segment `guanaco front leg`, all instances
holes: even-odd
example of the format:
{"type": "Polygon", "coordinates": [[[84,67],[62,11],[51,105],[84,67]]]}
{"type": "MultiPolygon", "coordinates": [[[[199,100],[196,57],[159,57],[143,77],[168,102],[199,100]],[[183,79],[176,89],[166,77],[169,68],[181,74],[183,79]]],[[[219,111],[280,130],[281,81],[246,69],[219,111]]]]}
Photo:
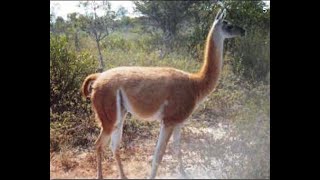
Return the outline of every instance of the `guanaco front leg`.
{"type": "Polygon", "coordinates": [[[178,161],[179,171],[181,175],[185,178],[188,178],[188,176],[185,171],[183,165],[182,159],[181,144],[181,130],[183,125],[181,124],[177,125],[174,129],[173,134],[173,141],[175,154],[177,155],[178,161]]]}

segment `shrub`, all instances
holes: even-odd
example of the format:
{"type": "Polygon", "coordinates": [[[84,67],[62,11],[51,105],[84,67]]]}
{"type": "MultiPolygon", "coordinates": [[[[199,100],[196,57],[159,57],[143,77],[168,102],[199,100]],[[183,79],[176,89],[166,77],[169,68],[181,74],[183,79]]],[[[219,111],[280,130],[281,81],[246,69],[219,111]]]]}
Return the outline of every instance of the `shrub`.
{"type": "Polygon", "coordinates": [[[270,70],[270,44],[269,35],[265,35],[261,32],[256,30],[248,33],[245,38],[238,39],[234,39],[234,43],[232,48],[230,48],[233,57],[231,61],[235,74],[243,76],[246,79],[250,81],[267,81],[267,77],[270,70]]]}
{"type": "Polygon", "coordinates": [[[89,108],[87,104],[83,103],[80,93],[80,89],[82,82],[87,75],[93,73],[96,66],[97,68],[96,62],[91,55],[87,51],[83,51],[79,53],[75,53],[69,49],[66,38],[63,36],[51,36],[50,39],[50,105],[51,115],[56,113],[60,114],[66,111],[71,111],[75,113],[82,112],[87,113],[89,108]]]}

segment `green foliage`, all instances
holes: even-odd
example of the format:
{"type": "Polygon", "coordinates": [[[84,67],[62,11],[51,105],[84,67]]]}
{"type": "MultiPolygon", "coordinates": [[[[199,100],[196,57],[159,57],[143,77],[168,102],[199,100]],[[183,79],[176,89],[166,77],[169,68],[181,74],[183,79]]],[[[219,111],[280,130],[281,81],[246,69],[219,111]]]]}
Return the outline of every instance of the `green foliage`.
{"type": "Polygon", "coordinates": [[[138,52],[140,51],[147,52],[151,52],[160,44],[157,44],[159,37],[160,36],[150,36],[143,34],[138,34],[130,32],[131,33],[114,33],[112,34],[107,38],[103,41],[102,46],[107,51],[121,51],[125,52],[134,51],[138,52]]]}
{"type": "Polygon", "coordinates": [[[124,16],[123,17],[115,22],[117,27],[118,27],[119,31],[123,30],[123,29],[127,30],[128,28],[128,26],[132,26],[132,22],[130,21],[132,21],[130,17],[124,16]]]}
{"type": "Polygon", "coordinates": [[[250,81],[257,82],[261,81],[266,82],[268,77],[267,76],[270,72],[270,44],[269,35],[265,36],[258,31],[251,31],[246,37],[246,38],[234,40],[234,46],[229,50],[233,53],[233,57],[232,62],[234,72],[238,75],[245,78],[250,81]]]}
{"type": "Polygon", "coordinates": [[[189,52],[190,51],[197,57],[202,57],[204,47],[206,38],[208,34],[208,30],[210,29],[216,14],[218,6],[209,1],[200,1],[196,3],[195,3],[188,9],[189,13],[189,17],[191,26],[194,27],[191,34],[189,34],[187,44],[189,52]]]}
{"type": "Polygon", "coordinates": [[[181,27],[181,25],[184,21],[188,14],[188,11],[185,11],[194,3],[190,1],[135,1],[136,9],[140,11],[142,14],[146,15],[149,20],[153,23],[153,25],[161,29],[162,33],[163,42],[166,46],[166,50],[172,51],[174,39],[176,37],[177,33],[181,27]]]}
{"type": "Polygon", "coordinates": [[[226,42],[226,50],[230,52],[233,58],[232,61],[233,69],[236,74],[241,76],[248,80],[253,82],[266,81],[267,74],[270,72],[270,10],[264,10],[263,1],[226,1],[225,3],[228,10],[228,14],[227,19],[231,22],[240,26],[246,29],[246,36],[242,38],[231,39],[226,42]]]}
{"type": "Polygon", "coordinates": [[[113,26],[114,20],[116,16],[115,12],[111,10],[111,5],[109,2],[105,1],[89,1],[85,2],[80,2],[79,6],[85,9],[86,13],[85,15],[82,15],[78,18],[80,18],[81,26],[82,30],[86,32],[95,39],[99,41],[103,39],[103,37],[107,36],[113,30],[113,26]],[[98,16],[97,14],[97,10],[100,10],[104,12],[103,16],[98,16]]]}
{"type": "Polygon", "coordinates": [[[175,35],[177,31],[178,26],[183,20],[185,16],[186,18],[187,13],[186,9],[192,4],[192,2],[184,1],[138,1],[134,2],[136,6],[136,9],[140,11],[142,14],[147,15],[147,16],[150,20],[154,22],[154,24],[161,28],[164,33],[172,33],[172,35],[175,35]]]}
{"type": "MultiPolygon", "coordinates": [[[[224,4],[227,9],[227,15],[226,19],[232,23],[240,26],[246,29],[247,34],[246,37],[231,39],[227,39],[225,43],[225,53],[230,52],[232,57],[231,58],[234,73],[252,82],[267,81],[270,70],[270,12],[268,9],[264,9],[264,5],[263,1],[224,1],[224,4]]],[[[192,4],[189,8],[185,9],[188,13],[186,20],[189,22],[184,25],[184,31],[180,33],[180,38],[178,43],[187,45],[188,51],[189,53],[198,59],[203,59],[203,51],[208,31],[212,25],[215,15],[220,7],[220,6],[209,1],[200,1],[192,4]],[[187,40],[183,40],[185,36],[187,40]]]]}
{"type": "Polygon", "coordinates": [[[96,42],[97,47],[99,55],[99,66],[97,70],[98,72],[102,72],[104,70],[105,66],[102,54],[101,55],[100,41],[104,39],[106,37],[115,29],[114,26],[115,25],[114,20],[116,16],[114,11],[111,10],[111,6],[110,2],[104,0],[102,1],[92,1],[80,2],[79,6],[85,9],[86,13],[85,15],[80,16],[81,21],[81,29],[84,31],[93,38],[96,42]],[[98,16],[97,11],[98,10],[103,10],[101,11],[105,13],[101,16],[98,16]]]}
{"type": "Polygon", "coordinates": [[[124,7],[120,5],[120,6],[116,13],[116,16],[121,19],[121,18],[126,17],[126,14],[128,14],[128,10],[124,8],[124,7]]]}
{"type": "Polygon", "coordinates": [[[88,111],[88,107],[87,104],[84,104],[81,98],[80,92],[80,88],[83,81],[86,76],[94,71],[95,66],[96,68],[96,63],[92,56],[88,52],[84,51],[78,54],[70,50],[67,43],[65,36],[51,36],[50,39],[50,101],[52,114],[56,113],[60,114],[66,111],[70,111],[76,113],[84,113],[88,111]]]}
{"type": "MultiPolygon", "coordinates": [[[[65,21],[62,17],[58,16],[55,20],[55,23],[51,26],[53,26],[52,29],[53,33],[58,34],[68,33],[67,32],[67,25],[65,21]]],[[[52,19],[55,16],[51,16],[52,19]]]]}
{"type": "MultiPolygon", "coordinates": [[[[110,4],[105,2],[83,2],[79,4],[86,9],[86,15],[69,14],[67,22],[60,17],[53,21],[54,14],[50,13],[51,29],[54,34],[63,34],[67,37],[67,41],[73,42],[75,48],[79,51],[81,47],[86,48],[87,44],[81,42],[83,31],[89,33],[94,40],[100,56],[99,61],[102,67],[104,61],[99,51],[119,49],[127,51],[132,48],[141,48],[149,52],[157,50],[161,51],[160,57],[164,58],[169,53],[187,54],[192,56],[197,60],[203,60],[203,51],[208,31],[220,6],[210,1],[190,1],[186,2],[178,1],[169,2],[161,1],[142,1],[134,2],[136,6],[136,10],[145,16],[136,18],[132,18],[125,16],[127,10],[120,8],[117,13],[110,10],[110,4]],[[136,38],[136,41],[126,42],[128,37],[127,34],[139,34],[142,38],[136,38]],[[107,12],[101,17],[96,17],[95,9],[103,9],[107,12]],[[113,30],[116,34],[119,32],[125,32],[124,37],[117,35],[113,35],[113,30]],[[100,41],[104,49],[99,48],[100,41]],[[116,14],[120,19],[115,20],[116,14]],[[109,35],[113,36],[105,39],[109,35]]],[[[225,52],[230,52],[234,73],[250,81],[261,81],[268,82],[268,78],[270,73],[270,42],[269,38],[270,14],[270,10],[265,10],[263,1],[234,1],[228,0],[223,2],[227,10],[227,20],[246,29],[247,33],[246,37],[225,40],[225,52]]]]}
{"type": "Polygon", "coordinates": [[[74,45],[77,51],[80,51],[80,39],[79,35],[80,30],[81,22],[79,18],[79,14],[77,13],[70,13],[72,14],[68,14],[68,22],[67,20],[68,28],[68,32],[70,32],[72,40],[74,41],[74,45]]]}

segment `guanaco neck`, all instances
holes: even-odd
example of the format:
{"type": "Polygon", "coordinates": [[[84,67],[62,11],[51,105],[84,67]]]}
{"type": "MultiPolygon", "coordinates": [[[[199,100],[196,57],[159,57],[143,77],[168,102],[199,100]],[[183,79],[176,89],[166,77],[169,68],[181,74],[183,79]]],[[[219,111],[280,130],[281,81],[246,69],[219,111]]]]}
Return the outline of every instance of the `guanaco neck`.
{"type": "Polygon", "coordinates": [[[196,78],[196,86],[198,93],[198,99],[201,100],[207,95],[214,90],[218,83],[219,78],[222,68],[223,58],[222,60],[223,48],[223,44],[224,40],[223,37],[218,33],[220,32],[215,32],[214,25],[213,25],[208,34],[206,41],[205,49],[204,54],[204,62],[199,72],[195,74],[194,74],[196,78]]]}

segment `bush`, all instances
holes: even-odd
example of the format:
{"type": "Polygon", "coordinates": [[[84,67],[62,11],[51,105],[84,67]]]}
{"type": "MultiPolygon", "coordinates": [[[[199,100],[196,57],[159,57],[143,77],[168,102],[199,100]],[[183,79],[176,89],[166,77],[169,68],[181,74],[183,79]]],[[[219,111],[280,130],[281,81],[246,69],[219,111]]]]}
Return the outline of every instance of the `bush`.
{"type": "MultiPolygon", "coordinates": [[[[270,11],[264,8],[264,1],[224,1],[224,4],[227,9],[227,15],[226,20],[230,21],[232,24],[237,25],[247,30],[247,34],[245,37],[230,39],[225,40],[225,49],[224,53],[230,52],[233,59],[232,60],[233,72],[237,75],[243,77],[243,78],[252,82],[269,82],[270,62],[270,11]]],[[[187,45],[191,54],[200,59],[202,59],[203,50],[208,31],[212,25],[212,22],[215,15],[220,7],[208,2],[203,1],[189,10],[192,15],[192,19],[191,23],[193,28],[191,29],[192,33],[188,35],[187,45]]]]}
{"type": "MultiPolygon", "coordinates": [[[[50,103],[50,107],[51,115],[56,113],[61,114],[67,111],[71,111],[75,113],[87,113],[90,108],[88,104],[83,103],[80,93],[80,88],[83,81],[85,77],[89,74],[93,73],[96,66],[97,68],[96,62],[93,58],[89,53],[85,51],[78,53],[71,51],[64,36],[51,36],[50,39],[50,103]]],[[[51,120],[59,120],[59,118],[53,118],[53,116],[51,120]]]]}
{"type": "Polygon", "coordinates": [[[248,33],[245,38],[238,39],[234,39],[234,45],[230,50],[233,52],[232,55],[234,58],[230,59],[232,64],[234,73],[241,76],[250,81],[267,81],[267,76],[270,71],[270,44],[269,35],[265,35],[261,32],[256,30],[248,33]]]}
{"type": "Polygon", "coordinates": [[[245,37],[230,39],[226,41],[226,50],[231,52],[232,60],[233,70],[236,75],[241,76],[247,80],[254,82],[263,82],[267,80],[267,76],[270,70],[270,11],[265,9],[264,8],[264,1],[226,1],[226,5],[229,9],[228,14],[228,20],[234,24],[238,25],[246,30],[246,35],[245,37]]]}

